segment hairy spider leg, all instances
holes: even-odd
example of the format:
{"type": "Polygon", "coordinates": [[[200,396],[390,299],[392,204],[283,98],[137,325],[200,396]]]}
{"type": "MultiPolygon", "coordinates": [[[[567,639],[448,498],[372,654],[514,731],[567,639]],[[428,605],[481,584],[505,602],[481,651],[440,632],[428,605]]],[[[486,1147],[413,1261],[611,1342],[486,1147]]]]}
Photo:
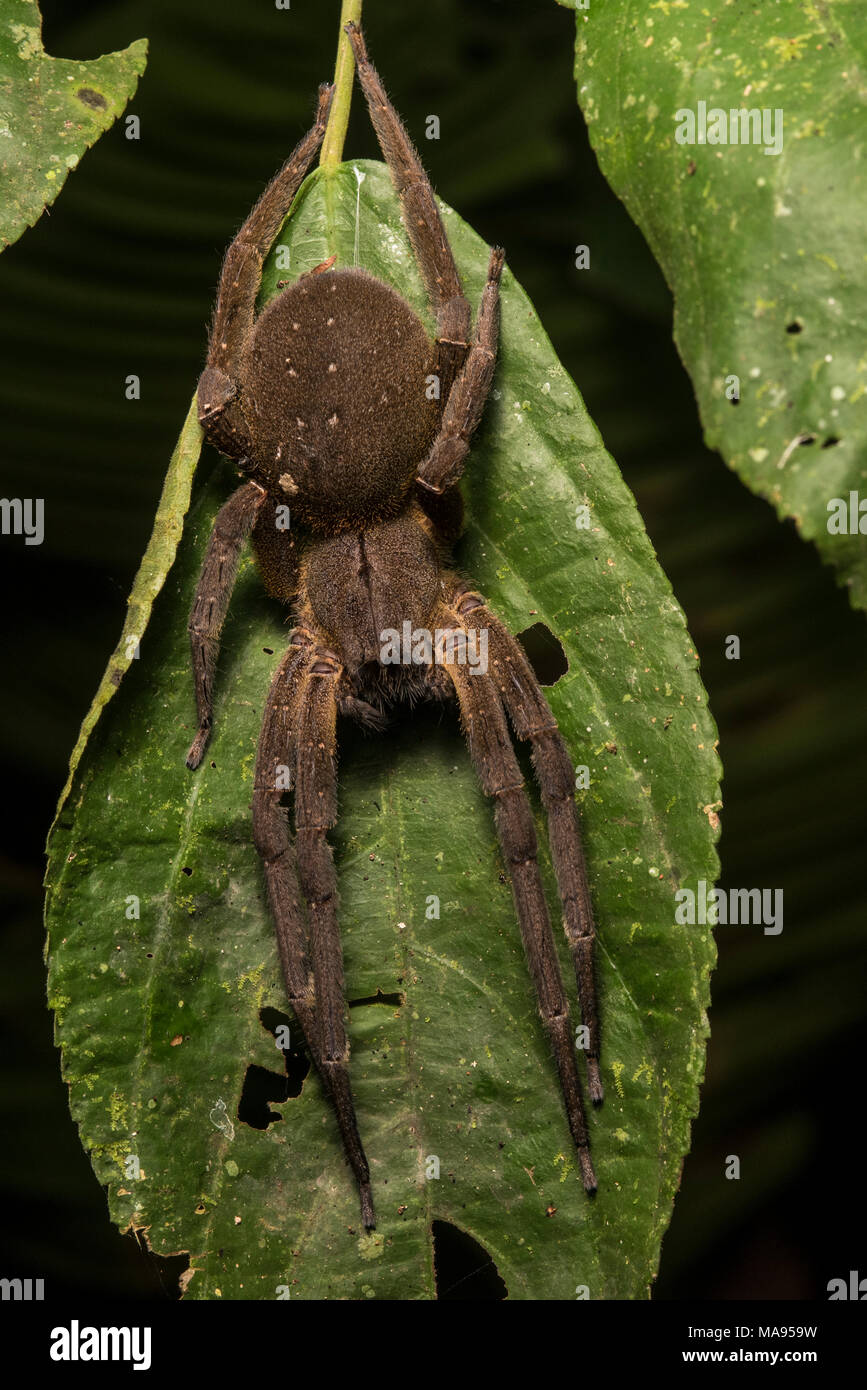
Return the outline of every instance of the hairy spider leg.
{"type": "Polygon", "coordinates": [[[251,333],[264,260],[286,216],[308,168],[324,137],[334,87],[326,83],[320,86],[315,123],[262,194],[227,251],[221,272],[217,302],[211,329],[206,366],[199,381],[198,398],[199,421],[212,443],[231,458],[242,459],[251,453],[251,443],[243,415],[236,400],[246,344],[251,333]]]}
{"type": "Polygon", "coordinates": [[[325,833],[337,820],[336,746],[336,687],[342,674],[342,664],[304,629],[296,629],[271,685],[257,751],[253,813],[254,840],[264,868],[271,911],[275,923],[288,997],[305,1035],[316,1066],[333,1103],[346,1154],[358,1185],[363,1223],[369,1229],[375,1225],[369,1168],[360,1138],[348,1074],[349,1045],[346,1033],[342,953],[337,916],[338,893],[333,858],[325,833]],[[291,838],[286,810],[280,804],[285,788],[287,767],[294,790],[295,844],[291,838]]]}
{"type": "Polygon", "coordinates": [[[380,78],[368,57],[363,33],[352,21],[345,26],[353,48],[359,80],[367,103],[372,123],[401,203],[402,215],[436,320],[441,396],[445,400],[467,352],[472,310],[463,292],[460,278],[429,180],[405,127],[386,94],[380,78]]]}
{"type": "Polygon", "coordinates": [[[496,362],[499,327],[499,285],[504,263],[504,250],[493,247],[490,256],[486,283],[483,291],[473,341],[449,393],[437,435],[417,474],[417,482],[433,493],[442,493],[459,481],[470,446],[470,441],[481,420],[492,383],[496,362]]]}
{"type": "MultiPolygon", "coordinates": [[[[589,1152],[589,1138],[568,1005],[562,982],[537,856],[537,839],[530,806],[508,730],[503,705],[495,682],[488,674],[473,673],[462,663],[449,658],[447,642],[436,655],[454,685],[470,754],[484,792],[495,800],[495,825],[510,875],[516,912],[540,1014],[554,1053],[569,1127],[577,1151],[584,1189],[591,1194],[598,1186],[589,1152]]],[[[466,625],[455,608],[443,608],[437,620],[446,630],[467,632],[466,625]]]]}
{"type": "Polygon", "coordinates": [[[219,511],[209,540],[188,623],[199,727],[186,759],[187,766],[193,770],[199,766],[210,736],[213,718],[213,683],[222,629],[235,583],[241,551],[255,524],[266,495],[263,489],[250,481],[236,490],[219,511]]]}
{"type": "Polygon", "coordinates": [[[600,1051],[599,1022],[593,962],[595,923],[575,798],[575,771],[559,727],[520,644],[471,587],[462,584],[452,597],[451,604],[469,630],[487,631],[491,675],[518,739],[531,742],[533,766],[547,818],[549,839],[563,915],[563,924],[573,961],[582,1019],[588,1034],[585,1056],[589,1094],[594,1104],[600,1104],[604,1095],[599,1065],[600,1051]]]}

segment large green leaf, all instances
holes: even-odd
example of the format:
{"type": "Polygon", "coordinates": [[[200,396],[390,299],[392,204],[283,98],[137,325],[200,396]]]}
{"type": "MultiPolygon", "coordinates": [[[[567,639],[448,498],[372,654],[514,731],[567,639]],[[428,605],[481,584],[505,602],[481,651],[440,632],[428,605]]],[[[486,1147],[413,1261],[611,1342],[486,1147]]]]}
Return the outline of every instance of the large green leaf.
{"type": "Polygon", "coordinates": [[[84,62],[53,58],[44,52],[41,35],[41,18],[36,0],[0,0],[0,176],[2,180],[2,203],[0,207],[0,251],[16,240],[56,198],[69,172],[76,167],[82,155],[119,116],[133,94],[146,63],[147,41],[138,40],[125,50],[84,62]]]}
{"type": "Polygon", "coordinates": [[[576,75],[579,99],[602,170],[647,238],[675,296],[675,337],[696,392],[706,439],[753,490],[768,499],[837,569],[856,607],[867,608],[867,535],[829,533],[829,503],[854,491],[867,498],[867,362],[862,335],[867,306],[865,127],[867,123],[867,9],[860,0],[778,0],[775,4],[703,6],[670,0],[641,9],[609,0],[594,0],[590,11],[570,0],[560,0],[577,9],[576,75]],[[699,109],[780,111],[783,146],[778,154],[766,154],[764,143],[677,143],[679,111],[699,109]],[[725,389],[731,376],[740,378],[739,405],[725,389]]]}
{"type": "MultiPolygon", "coordinates": [[[[249,823],[253,760],[264,695],[286,638],[285,616],[265,596],[251,560],[243,561],[222,647],[213,742],[202,769],[191,775],[183,762],[195,720],[185,624],[209,527],[234,481],[225,462],[197,489],[177,558],[118,693],[96,722],[51,837],[48,881],[50,988],[73,1113],[120,1227],[147,1227],[154,1250],[191,1252],[189,1296],[342,1298],[433,1298],[432,1218],[463,1228],[488,1250],[513,1298],[572,1298],[583,1284],[593,1298],[645,1296],[655,1273],[703,1073],[713,941],[708,928],[675,925],[673,890],[715,876],[719,762],[694,648],[627,489],[519,285],[505,272],[501,351],[493,393],[466,482],[471,518],[458,558],[515,631],[542,621],[562,640],[571,665],[550,696],[576,761],[591,770],[582,812],[600,928],[598,956],[607,1101],[590,1119],[600,1191],[591,1202],[579,1182],[551,1059],[535,1009],[489,807],[475,783],[455,720],[429,708],[397,721],[393,735],[366,739],[347,730],[341,766],[341,821],[334,839],[340,878],[347,987],[351,1008],[352,1078],[377,1201],[377,1232],[360,1234],[356,1193],[315,1073],[264,1131],[241,1122],[236,1111],[248,1067],[283,1070],[270,1027],[286,1004],[249,823]],[[440,900],[440,919],[425,915],[432,894],[440,900]],[[580,507],[589,507],[590,529],[576,527],[580,507]],[[427,1159],[436,1156],[441,1176],[426,1178],[427,1159]]],[[[422,314],[428,311],[385,166],[365,161],[307,179],[280,238],[295,277],[336,252],[339,264],[358,262],[396,284],[422,314]]],[[[446,224],[472,301],[478,303],[489,248],[446,207],[446,224]]],[[[287,276],[283,250],[266,266],[265,297],[287,276]]]]}

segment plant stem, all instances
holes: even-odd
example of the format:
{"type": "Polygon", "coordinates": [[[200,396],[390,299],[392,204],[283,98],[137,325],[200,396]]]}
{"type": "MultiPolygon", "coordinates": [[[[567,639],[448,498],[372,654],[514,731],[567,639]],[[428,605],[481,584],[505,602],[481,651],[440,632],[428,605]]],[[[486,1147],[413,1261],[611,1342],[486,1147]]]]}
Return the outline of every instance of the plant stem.
{"type": "Polygon", "coordinates": [[[334,80],[335,88],[327,128],[320,155],[320,167],[329,174],[333,173],[342,160],[343,148],[349,117],[354,74],[354,57],[345,26],[349,21],[353,21],[360,26],[361,18],[362,0],[342,0],[339,35],[334,80]]]}

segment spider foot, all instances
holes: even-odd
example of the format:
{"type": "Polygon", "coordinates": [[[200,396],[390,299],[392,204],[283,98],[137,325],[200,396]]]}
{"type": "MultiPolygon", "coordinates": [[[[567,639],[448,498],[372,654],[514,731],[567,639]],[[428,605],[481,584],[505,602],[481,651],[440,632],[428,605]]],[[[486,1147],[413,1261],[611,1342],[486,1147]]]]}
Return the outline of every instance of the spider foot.
{"type": "Polygon", "coordinates": [[[581,1147],[577,1149],[582,1180],[585,1191],[590,1195],[594,1194],[597,1189],[597,1182],[595,1174],[587,1147],[581,1147]]]}
{"type": "Polygon", "coordinates": [[[326,82],[319,85],[317,111],[314,127],[315,131],[324,131],[328,118],[335,88],[333,83],[326,82]]]}
{"type": "Polygon", "coordinates": [[[376,1218],[373,1203],[371,1187],[369,1183],[364,1183],[359,1186],[359,1191],[361,1206],[362,1220],[365,1227],[368,1231],[376,1227],[376,1218]]]}
{"type": "Polygon", "coordinates": [[[350,20],[344,27],[344,31],[354,43],[366,59],[367,55],[366,51],[366,47],[361,29],[354,21],[350,20]]]}
{"type": "Polygon", "coordinates": [[[211,733],[211,727],[208,723],[200,728],[188,752],[186,759],[186,766],[194,771],[200,764],[211,733]]]}

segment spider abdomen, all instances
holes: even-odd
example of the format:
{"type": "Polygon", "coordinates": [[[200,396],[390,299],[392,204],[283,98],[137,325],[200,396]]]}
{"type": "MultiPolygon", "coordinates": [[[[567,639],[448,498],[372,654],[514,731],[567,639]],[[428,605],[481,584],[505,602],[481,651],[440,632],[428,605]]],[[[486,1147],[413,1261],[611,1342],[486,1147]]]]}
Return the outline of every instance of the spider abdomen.
{"type": "Polygon", "coordinates": [[[440,407],[430,380],[435,373],[435,349],[419,317],[395,291],[360,268],[308,273],[270,303],[256,322],[241,397],[257,467],[271,476],[275,493],[281,489],[300,520],[315,529],[334,532],[394,514],[399,509],[435,434],[440,407]]]}
{"type": "Polygon", "coordinates": [[[383,652],[394,651],[393,633],[403,635],[405,622],[410,625],[409,632],[428,627],[437,596],[440,568],[435,546],[410,511],[394,519],[373,525],[360,533],[345,533],[312,544],[305,553],[304,578],[307,595],[317,621],[331,635],[336,649],[350,669],[383,661],[383,652]]]}

